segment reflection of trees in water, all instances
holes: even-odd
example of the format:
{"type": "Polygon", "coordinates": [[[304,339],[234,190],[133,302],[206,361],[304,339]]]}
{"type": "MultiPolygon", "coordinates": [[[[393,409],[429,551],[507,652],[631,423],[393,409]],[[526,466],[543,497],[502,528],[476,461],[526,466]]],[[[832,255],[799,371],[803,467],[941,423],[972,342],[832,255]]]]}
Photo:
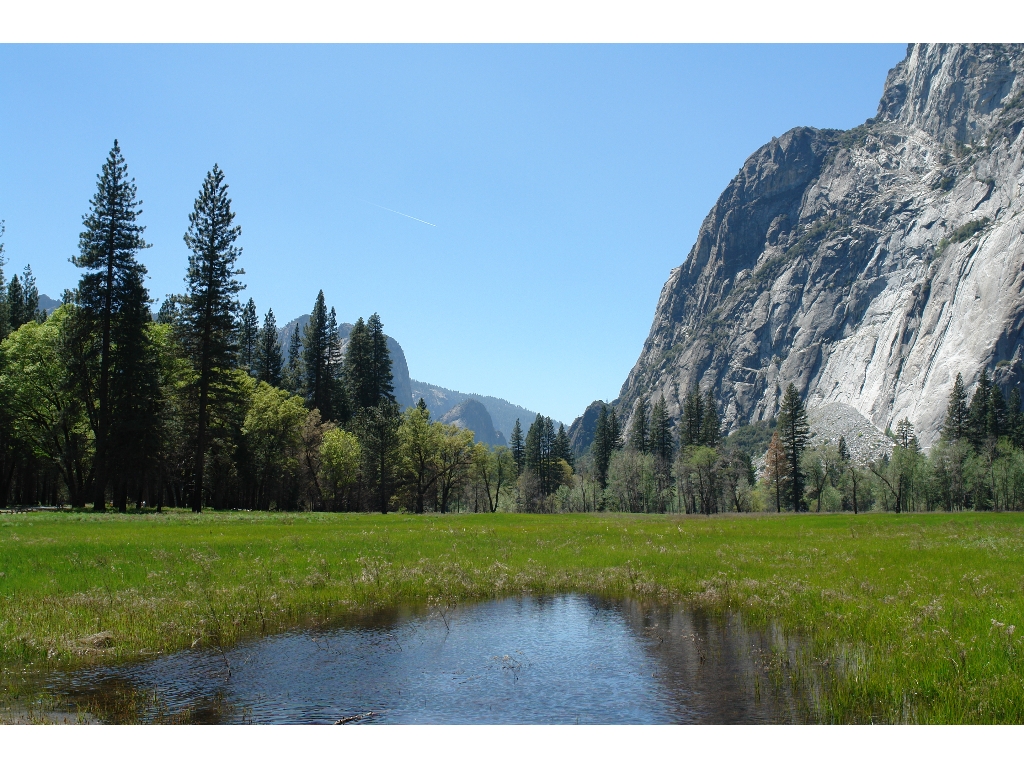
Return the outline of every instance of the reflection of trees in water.
{"type": "Polygon", "coordinates": [[[644,604],[634,600],[608,603],[618,609],[656,669],[655,673],[662,696],[670,702],[679,722],[730,723],[772,722],[800,722],[810,719],[812,709],[807,702],[808,694],[788,670],[796,648],[779,635],[752,631],[745,627],[739,614],[713,615],[699,609],[657,604],[644,604]]]}

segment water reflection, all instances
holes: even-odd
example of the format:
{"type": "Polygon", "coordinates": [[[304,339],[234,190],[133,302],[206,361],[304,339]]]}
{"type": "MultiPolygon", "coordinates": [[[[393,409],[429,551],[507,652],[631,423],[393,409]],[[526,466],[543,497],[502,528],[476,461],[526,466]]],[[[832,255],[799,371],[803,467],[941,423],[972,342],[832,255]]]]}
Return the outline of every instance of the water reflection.
{"type": "Polygon", "coordinates": [[[127,717],[153,721],[292,723],[376,722],[389,723],[731,723],[791,722],[798,718],[793,702],[780,694],[769,695],[757,660],[766,640],[745,630],[736,616],[717,620],[681,607],[651,605],[579,595],[513,598],[456,607],[444,617],[426,607],[394,609],[339,622],[326,629],[297,631],[255,640],[222,652],[208,649],[188,651],[129,666],[82,671],[51,677],[46,687],[66,700],[113,720],[127,717]]]}

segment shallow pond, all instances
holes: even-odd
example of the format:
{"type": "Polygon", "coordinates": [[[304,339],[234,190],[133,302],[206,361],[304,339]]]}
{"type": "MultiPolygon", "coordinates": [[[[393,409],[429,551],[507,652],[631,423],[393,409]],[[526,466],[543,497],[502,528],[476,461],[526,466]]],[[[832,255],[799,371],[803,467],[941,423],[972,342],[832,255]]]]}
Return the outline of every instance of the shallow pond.
{"type": "Polygon", "coordinates": [[[570,595],[512,598],[441,609],[424,607],[395,609],[337,622],[326,628],[290,632],[250,641],[221,652],[207,648],[184,651],[140,663],[50,675],[43,686],[71,709],[87,710],[102,720],[285,723],[334,723],[344,718],[354,723],[736,723],[794,722],[802,710],[783,689],[769,686],[762,662],[768,649],[764,636],[747,631],[736,616],[715,620],[687,608],[570,595]]]}

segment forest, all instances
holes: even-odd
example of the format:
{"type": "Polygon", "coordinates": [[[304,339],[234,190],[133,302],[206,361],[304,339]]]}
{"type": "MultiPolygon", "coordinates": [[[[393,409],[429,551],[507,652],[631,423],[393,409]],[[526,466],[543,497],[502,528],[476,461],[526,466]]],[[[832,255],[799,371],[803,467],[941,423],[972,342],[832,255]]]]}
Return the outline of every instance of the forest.
{"type": "Polygon", "coordinates": [[[335,310],[319,291],[305,327],[296,326],[283,351],[272,308],[260,320],[254,300],[241,304],[240,236],[223,171],[215,165],[203,181],[183,237],[190,254],[182,293],[168,296],[154,314],[140,256],[147,247],[135,185],[116,141],[97,179],[73,261],[83,274],[50,314],[38,310],[38,293],[30,267],[6,280],[0,245],[0,505],[136,510],[165,508],[409,512],[623,512],[701,514],[798,511],[830,512],[1020,509],[1024,506],[1024,420],[1019,389],[1004,392],[983,369],[970,403],[960,375],[952,391],[942,438],[927,454],[921,450],[908,419],[897,424],[890,453],[869,461],[854,459],[844,441],[813,443],[804,406],[793,384],[786,389],[778,419],[723,434],[713,391],[688,392],[675,425],[663,396],[653,404],[641,397],[630,416],[603,405],[591,447],[581,456],[573,456],[564,427],[539,414],[525,430],[517,420],[508,448],[479,444],[470,431],[433,420],[423,401],[402,413],[393,394],[391,362],[381,317],[360,318],[342,340],[335,310]]]}

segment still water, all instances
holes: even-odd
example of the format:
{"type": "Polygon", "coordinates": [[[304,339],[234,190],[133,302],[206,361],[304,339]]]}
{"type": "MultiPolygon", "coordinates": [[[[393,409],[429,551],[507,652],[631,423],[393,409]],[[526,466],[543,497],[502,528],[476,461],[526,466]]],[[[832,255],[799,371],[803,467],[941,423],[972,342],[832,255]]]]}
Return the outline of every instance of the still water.
{"type": "Polygon", "coordinates": [[[226,651],[190,650],[132,665],[94,669],[50,677],[45,686],[72,706],[89,709],[104,720],[102,702],[129,695],[152,697],[136,714],[137,719],[166,722],[187,715],[187,721],[222,723],[333,723],[348,717],[354,723],[568,723],[609,724],[794,722],[800,709],[786,696],[770,691],[760,662],[767,646],[765,637],[746,631],[737,617],[713,619],[688,609],[570,594],[544,597],[521,597],[459,606],[443,612],[425,607],[391,610],[338,622],[327,628],[289,632],[244,643],[226,651]]]}

